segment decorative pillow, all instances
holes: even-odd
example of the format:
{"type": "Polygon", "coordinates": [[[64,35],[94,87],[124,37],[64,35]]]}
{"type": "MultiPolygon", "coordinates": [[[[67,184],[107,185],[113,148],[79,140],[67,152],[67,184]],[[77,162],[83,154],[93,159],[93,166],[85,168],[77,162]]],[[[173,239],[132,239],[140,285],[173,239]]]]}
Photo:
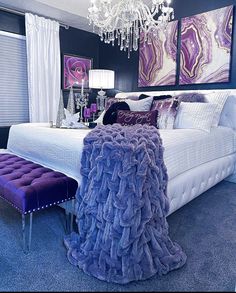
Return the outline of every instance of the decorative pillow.
{"type": "Polygon", "coordinates": [[[150,95],[142,94],[140,94],[138,98],[138,100],[140,100],[150,97],[150,95]]]}
{"type": "Polygon", "coordinates": [[[179,106],[178,111],[174,125],[175,128],[189,128],[200,129],[209,132],[212,126],[215,113],[217,110],[218,105],[217,104],[207,103],[197,103],[185,102],[181,102],[179,106]]]}
{"type": "Polygon", "coordinates": [[[126,99],[137,100],[139,100],[139,99],[138,95],[132,94],[134,95],[128,95],[124,98],[126,99]]]}
{"type": "Polygon", "coordinates": [[[103,119],[103,124],[105,125],[112,124],[116,123],[117,117],[117,111],[120,110],[130,110],[130,108],[128,104],[126,102],[122,101],[123,102],[119,102],[113,103],[105,113],[103,119]]]}
{"type": "Polygon", "coordinates": [[[205,96],[202,94],[196,93],[192,92],[194,93],[183,93],[175,96],[175,98],[177,98],[179,102],[205,102],[205,96]]]}
{"type": "Polygon", "coordinates": [[[142,124],[146,124],[151,125],[157,127],[156,123],[157,119],[158,112],[157,110],[151,111],[132,111],[118,110],[117,119],[117,121],[116,122],[122,125],[129,125],[142,124]]]}
{"type": "Polygon", "coordinates": [[[217,109],[215,113],[215,115],[213,121],[213,127],[217,127],[219,123],[220,118],[222,110],[223,110],[225,103],[227,99],[230,94],[230,91],[226,91],[222,92],[214,92],[207,94],[205,94],[205,101],[208,103],[216,103],[217,105],[217,109]]]}
{"type": "Polygon", "coordinates": [[[177,99],[175,99],[171,98],[173,99],[159,100],[153,101],[153,103],[151,108],[152,112],[153,110],[157,110],[158,112],[157,127],[161,129],[172,129],[174,128],[174,124],[175,118],[177,114],[179,103],[177,99]]]}
{"type": "Polygon", "coordinates": [[[150,111],[151,105],[152,105],[153,97],[147,97],[147,98],[140,100],[136,100],[138,101],[127,99],[125,100],[126,102],[129,106],[131,111],[150,111]]]}
{"type": "Polygon", "coordinates": [[[127,99],[138,100],[139,98],[139,94],[134,93],[130,92],[132,93],[126,93],[123,92],[116,94],[115,98],[118,99],[127,99]]]}
{"type": "Polygon", "coordinates": [[[106,110],[108,110],[111,105],[120,101],[122,100],[115,98],[109,98],[106,100],[105,109],[106,110]]]}
{"type": "MultiPolygon", "coordinates": [[[[171,98],[173,97],[170,95],[161,95],[159,96],[151,96],[153,97],[153,101],[156,100],[164,99],[171,98]]],[[[148,97],[150,97],[150,95],[142,94],[141,94],[138,99],[140,100],[144,99],[148,97]]]]}

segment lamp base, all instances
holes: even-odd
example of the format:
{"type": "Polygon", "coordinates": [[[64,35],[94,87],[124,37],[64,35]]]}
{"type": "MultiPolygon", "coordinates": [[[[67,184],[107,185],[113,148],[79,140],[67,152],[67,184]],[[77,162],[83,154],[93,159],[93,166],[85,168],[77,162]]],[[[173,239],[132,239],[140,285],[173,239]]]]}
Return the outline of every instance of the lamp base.
{"type": "Polygon", "coordinates": [[[105,91],[104,92],[102,88],[99,92],[98,90],[98,95],[101,96],[105,96],[106,92],[105,91]]]}
{"type": "Polygon", "coordinates": [[[103,95],[97,95],[96,100],[97,105],[97,109],[102,112],[105,108],[106,104],[106,100],[107,96],[103,95]]]}

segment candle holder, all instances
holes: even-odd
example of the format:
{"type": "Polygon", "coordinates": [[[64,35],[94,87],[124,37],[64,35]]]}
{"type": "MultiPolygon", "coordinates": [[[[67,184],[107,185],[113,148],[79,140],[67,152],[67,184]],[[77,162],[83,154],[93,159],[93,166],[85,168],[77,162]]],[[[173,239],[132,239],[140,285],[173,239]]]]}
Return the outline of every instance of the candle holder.
{"type": "Polygon", "coordinates": [[[95,115],[97,111],[97,104],[96,103],[92,103],[90,107],[90,110],[93,116],[93,123],[95,120],[95,115]]]}
{"type": "Polygon", "coordinates": [[[84,112],[85,124],[88,125],[88,117],[89,119],[91,115],[91,111],[90,108],[84,107],[84,112]]]}
{"type": "Polygon", "coordinates": [[[79,111],[80,109],[80,122],[83,122],[83,108],[87,106],[88,102],[88,94],[80,93],[78,93],[76,97],[76,107],[79,111]]]}

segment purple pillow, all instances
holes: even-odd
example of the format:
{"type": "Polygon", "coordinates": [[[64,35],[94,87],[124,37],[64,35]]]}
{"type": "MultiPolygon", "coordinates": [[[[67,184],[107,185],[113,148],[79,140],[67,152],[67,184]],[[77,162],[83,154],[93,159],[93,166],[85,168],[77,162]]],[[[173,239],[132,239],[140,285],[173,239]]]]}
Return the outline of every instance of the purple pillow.
{"type": "Polygon", "coordinates": [[[122,125],[126,125],[145,124],[157,127],[157,120],[158,112],[157,110],[151,111],[134,111],[118,110],[116,122],[122,125]]]}
{"type": "Polygon", "coordinates": [[[180,102],[176,99],[168,99],[164,100],[159,100],[153,101],[152,108],[151,106],[151,111],[156,110],[158,111],[157,127],[161,129],[172,129],[174,128],[174,124],[175,118],[177,114],[179,103],[180,102]]]}

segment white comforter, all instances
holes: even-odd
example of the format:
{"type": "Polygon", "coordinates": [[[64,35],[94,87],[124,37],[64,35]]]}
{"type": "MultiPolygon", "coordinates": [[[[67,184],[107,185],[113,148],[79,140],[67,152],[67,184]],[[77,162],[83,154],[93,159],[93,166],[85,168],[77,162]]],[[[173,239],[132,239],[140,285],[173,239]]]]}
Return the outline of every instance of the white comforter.
{"type": "MultiPolygon", "coordinates": [[[[8,150],[24,158],[28,159],[45,166],[61,172],[76,179],[80,183],[81,179],[80,170],[80,163],[84,138],[90,130],[88,129],[62,129],[50,128],[48,124],[42,123],[29,123],[11,126],[8,143],[8,150]]],[[[236,136],[232,129],[224,127],[218,127],[213,129],[210,133],[205,132],[201,130],[191,129],[160,130],[164,148],[164,159],[168,172],[169,180],[182,173],[201,164],[236,152],[236,136]]]]}

